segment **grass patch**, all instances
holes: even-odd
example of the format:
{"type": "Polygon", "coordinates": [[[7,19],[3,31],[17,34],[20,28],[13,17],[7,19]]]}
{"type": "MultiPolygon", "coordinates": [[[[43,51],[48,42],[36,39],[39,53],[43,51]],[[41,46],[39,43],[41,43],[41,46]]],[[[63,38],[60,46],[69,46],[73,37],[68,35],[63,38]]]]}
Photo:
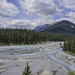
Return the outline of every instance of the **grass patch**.
{"type": "Polygon", "coordinates": [[[68,51],[64,51],[65,53],[75,56],[75,53],[68,51]]]}
{"type": "Polygon", "coordinates": [[[75,71],[71,72],[70,72],[66,75],[75,75],[75,71]]]}

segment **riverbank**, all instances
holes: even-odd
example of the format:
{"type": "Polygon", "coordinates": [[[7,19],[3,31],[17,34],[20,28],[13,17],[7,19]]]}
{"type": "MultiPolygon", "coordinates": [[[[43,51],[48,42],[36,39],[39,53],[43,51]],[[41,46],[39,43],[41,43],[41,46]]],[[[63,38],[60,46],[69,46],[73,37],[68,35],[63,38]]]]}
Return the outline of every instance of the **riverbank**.
{"type": "MultiPolygon", "coordinates": [[[[59,74],[64,75],[66,75],[68,71],[66,68],[59,64],[55,62],[50,59],[48,59],[45,53],[51,50],[58,50],[56,49],[60,48],[59,42],[53,42],[44,46],[38,47],[42,49],[42,52],[38,53],[36,51],[36,54],[32,54],[24,55],[25,56],[20,55],[20,54],[19,52],[19,56],[15,58],[16,55],[13,56],[15,57],[6,58],[8,59],[2,58],[0,58],[0,64],[1,62],[0,69],[0,75],[22,75],[23,70],[24,71],[27,61],[29,63],[30,67],[31,70],[33,75],[61,75],[59,74]]],[[[12,50],[14,48],[13,52],[15,52],[16,50],[14,49],[17,49],[17,51],[18,52],[23,49],[25,48],[26,50],[26,47],[31,49],[31,47],[29,46],[24,47],[26,46],[20,46],[22,47],[19,46],[15,46],[17,47],[6,47],[0,48],[5,50],[4,51],[4,52],[1,51],[3,50],[1,50],[0,54],[2,52],[3,53],[5,52],[5,56],[6,54],[7,56],[11,54],[10,53],[12,50]],[[5,49],[10,49],[6,51],[5,49]]],[[[31,46],[35,48],[33,49],[37,51],[37,48],[36,47],[38,46],[31,46]]]]}
{"type": "MultiPolygon", "coordinates": [[[[39,42],[30,44],[26,44],[22,43],[18,44],[9,43],[3,44],[0,43],[0,47],[5,46],[12,46],[23,45],[39,45],[43,44],[41,45],[51,43],[53,41],[47,41],[45,42],[39,42]]],[[[57,40],[57,42],[58,42],[58,41],[57,40]]]]}
{"type": "Polygon", "coordinates": [[[66,62],[68,62],[72,64],[74,67],[75,65],[75,56],[68,54],[63,51],[61,51],[57,53],[56,56],[58,58],[66,62]]]}
{"type": "Polygon", "coordinates": [[[65,53],[75,56],[75,53],[74,53],[70,51],[64,51],[65,53]]]}

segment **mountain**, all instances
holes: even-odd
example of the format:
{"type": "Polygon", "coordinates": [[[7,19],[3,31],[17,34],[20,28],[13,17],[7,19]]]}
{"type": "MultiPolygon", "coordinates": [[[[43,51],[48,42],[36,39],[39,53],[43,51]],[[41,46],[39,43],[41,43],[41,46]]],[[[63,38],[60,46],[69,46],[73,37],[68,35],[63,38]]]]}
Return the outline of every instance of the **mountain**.
{"type": "Polygon", "coordinates": [[[42,32],[54,34],[75,34],[75,24],[67,20],[62,20],[64,21],[60,21],[51,25],[49,25],[39,32],[42,32]]]}
{"type": "Polygon", "coordinates": [[[57,22],[55,22],[51,24],[47,24],[40,26],[35,27],[34,30],[34,31],[38,32],[43,30],[48,27],[53,25],[59,22],[58,20],[57,22]]]}
{"type": "Polygon", "coordinates": [[[44,24],[46,25],[38,26],[34,29],[34,31],[38,32],[43,30],[51,24],[44,24]]]}

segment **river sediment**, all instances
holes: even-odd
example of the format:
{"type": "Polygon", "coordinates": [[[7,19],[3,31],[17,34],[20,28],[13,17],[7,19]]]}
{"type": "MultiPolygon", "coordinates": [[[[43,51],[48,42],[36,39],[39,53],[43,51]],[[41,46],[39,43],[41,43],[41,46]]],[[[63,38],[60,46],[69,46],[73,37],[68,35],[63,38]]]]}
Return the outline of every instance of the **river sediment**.
{"type": "Polygon", "coordinates": [[[0,69],[0,75],[22,75],[22,73],[24,70],[27,62],[28,62],[30,66],[30,70],[31,70],[33,75],[39,75],[37,74],[42,75],[61,75],[59,74],[63,75],[67,75],[66,74],[68,71],[65,67],[59,64],[48,58],[47,58],[46,54],[49,52],[47,51],[56,50],[59,48],[60,48],[59,42],[52,42],[52,43],[44,45],[39,45],[41,46],[37,45],[33,46],[35,45],[30,46],[32,45],[24,46],[13,46],[9,47],[11,46],[7,47],[9,46],[5,47],[1,47],[0,50],[0,64],[1,62],[0,69]],[[27,51],[28,49],[31,50],[35,51],[33,52],[29,53],[31,52],[25,54],[20,51],[24,51],[26,48],[27,51]],[[13,52],[13,54],[9,54],[12,52],[13,52]],[[4,54],[2,57],[2,53],[4,54]],[[16,50],[17,54],[15,52],[16,50]],[[41,49],[40,51],[38,50],[41,49]]]}

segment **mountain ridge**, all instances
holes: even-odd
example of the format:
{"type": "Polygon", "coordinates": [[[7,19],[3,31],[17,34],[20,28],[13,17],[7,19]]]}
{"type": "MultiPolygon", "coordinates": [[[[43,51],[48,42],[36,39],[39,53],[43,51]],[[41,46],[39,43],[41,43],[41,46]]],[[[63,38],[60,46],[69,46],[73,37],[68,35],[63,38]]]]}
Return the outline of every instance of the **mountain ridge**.
{"type": "Polygon", "coordinates": [[[60,21],[56,23],[55,22],[52,26],[51,24],[46,27],[39,32],[41,32],[53,34],[73,34],[71,35],[75,34],[75,24],[67,20],[63,20],[61,21],[60,21]]]}
{"type": "Polygon", "coordinates": [[[38,32],[43,30],[45,28],[51,24],[46,24],[44,25],[35,27],[34,30],[34,31],[38,32]]]}

